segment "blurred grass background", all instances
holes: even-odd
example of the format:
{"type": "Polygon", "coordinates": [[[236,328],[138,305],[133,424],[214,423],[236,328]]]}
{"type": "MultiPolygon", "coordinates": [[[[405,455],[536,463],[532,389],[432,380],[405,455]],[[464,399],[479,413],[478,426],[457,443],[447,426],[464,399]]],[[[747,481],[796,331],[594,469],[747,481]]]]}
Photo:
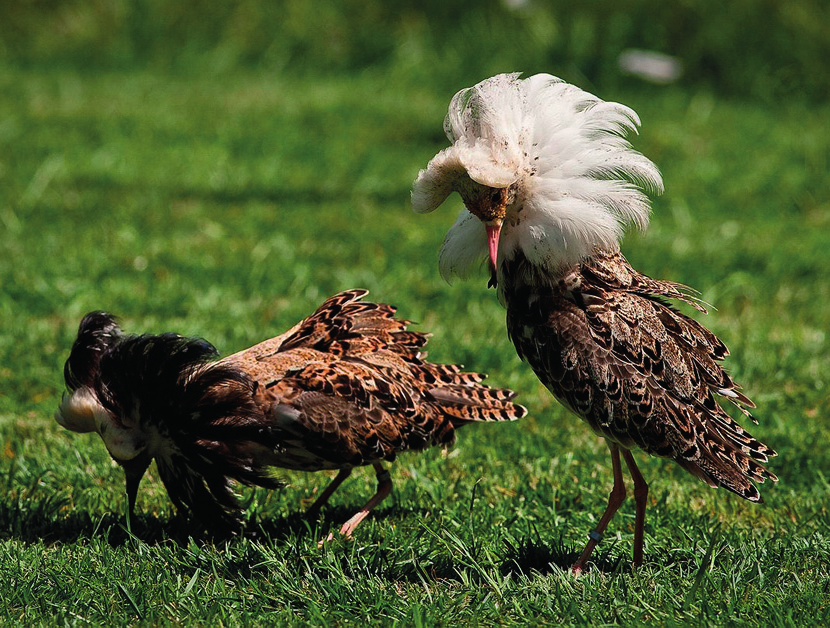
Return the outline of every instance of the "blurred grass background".
{"type": "Polygon", "coordinates": [[[241,67],[265,68],[280,72],[332,75],[377,68],[408,75],[415,82],[451,88],[493,73],[493,67],[521,68],[528,73],[553,68],[566,79],[605,86],[622,83],[615,66],[619,53],[629,47],[656,50],[682,58],[688,84],[705,85],[723,94],[756,99],[794,97],[825,101],[830,93],[826,59],[830,58],[830,8],[824,0],[735,0],[726,4],[715,0],[682,0],[678,2],[590,0],[583,2],[528,0],[485,0],[478,2],[351,0],[261,2],[257,0],[237,0],[221,3],[198,0],[7,0],[0,8],[0,59],[28,66],[63,64],[89,69],[150,68],[161,71],[217,73],[241,67]]]}
{"type": "Polygon", "coordinates": [[[160,0],[12,1],[0,3],[0,567],[0,623],[313,623],[434,625],[496,623],[730,623],[736,625],[801,625],[827,618],[830,574],[828,344],[830,281],[829,7],[819,0],[768,1],[594,2],[164,2],[160,0]],[[660,166],[668,191],[655,201],[650,229],[627,237],[623,250],[640,271],[692,285],[716,308],[704,321],[730,345],[729,369],[759,406],[754,433],[781,453],[770,465],[782,483],[761,488],[767,503],[758,508],[705,486],[664,460],[641,463],[652,490],[646,525],[646,566],[628,570],[634,505],[623,505],[597,557],[604,568],[574,582],[565,572],[605,504],[612,477],[606,447],[547,394],[505,338],[504,315],[485,279],[447,286],[437,275],[437,251],[460,203],[425,217],[411,214],[408,194],[414,175],[446,142],[440,125],[453,93],[499,71],[554,73],[600,96],[632,105],[644,121],[634,145],[660,166]],[[319,525],[306,526],[299,511],[327,481],[321,474],[284,474],[291,486],[279,492],[249,491],[253,535],[223,545],[175,543],[174,509],[152,474],[139,494],[139,539],[122,528],[123,478],[95,436],[66,434],[51,419],[63,388],[61,370],[82,314],[102,307],[120,315],[126,331],[200,334],[228,354],[285,329],[335,291],[362,286],[434,335],[429,355],[490,373],[493,384],[514,387],[532,412],[519,424],[465,429],[452,452],[403,457],[393,468],[394,495],[359,528],[356,542],[317,548],[316,541],[348,516],[373,490],[373,473],[358,473],[337,493],[319,525]],[[617,57],[631,47],[676,55],[686,71],[677,82],[658,86],[620,72],[617,57]]]}

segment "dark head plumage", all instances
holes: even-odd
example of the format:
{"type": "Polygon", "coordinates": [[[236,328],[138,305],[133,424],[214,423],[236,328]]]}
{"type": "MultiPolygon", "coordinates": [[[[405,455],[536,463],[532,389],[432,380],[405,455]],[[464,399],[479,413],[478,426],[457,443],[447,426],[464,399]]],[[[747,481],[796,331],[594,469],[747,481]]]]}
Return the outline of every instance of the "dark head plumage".
{"type": "Polygon", "coordinates": [[[64,368],[64,375],[67,387],[73,392],[83,386],[89,386],[94,379],[101,358],[105,350],[116,343],[122,336],[121,330],[117,323],[117,319],[111,314],[101,311],[94,311],[86,315],[79,324],[78,334],[64,368]]]}

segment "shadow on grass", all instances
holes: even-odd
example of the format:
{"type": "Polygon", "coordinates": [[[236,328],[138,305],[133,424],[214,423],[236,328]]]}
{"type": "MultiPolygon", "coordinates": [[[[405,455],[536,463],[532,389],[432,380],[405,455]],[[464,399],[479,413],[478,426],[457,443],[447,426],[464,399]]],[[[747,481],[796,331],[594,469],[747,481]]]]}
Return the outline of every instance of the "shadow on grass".
{"type": "MultiPolygon", "coordinates": [[[[312,536],[319,540],[326,538],[330,533],[337,536],[339,528],[358,511],[359,505],[327,506],[322,509],[318,518],[309,518],[302,509],[284,516],[273,517],[263,513],[255,517],[256,521],[250,521],[242,533],[244,536],[255,540],[268,539],[280,542],[290,542],[298,538],[312,536]]],[[[399,507],[395,506],[373,510],[361,526],[365,526],[370,519],[383,520],[392,515],[398,516],[402,511],[399,507]]]]}
{"type": "MultiPolygon", "coordinates": [[[[68,499],[60,494],[19,501],[0,501],[0,538],[13,538],[28,544],[40,542],[47,543],[71,543],[83,539],[105,537],[110,545],[119,546],[127,543],[131,536],[149,545],[172,541],[184,545],[193,540],[219,543],[241,537],[257,541],[270,541],[278,543],[293,543],[305,537],[312,537],[318,540],[326,538],[330,532],[336,533],[340,526],[354,514],[358,506],[325,508],[319,520],[309,519],[301,510],[276,517],[265,514],[255,514],[237,530],[208,531],[189,517],[179,513],[167,518],[140,512],[133,515],[130,520],[121,512],[111,512],[93,518],[88,511],[68,510],[68,499]]],[[[401,514],[398,507],[374,510],[369,516],[381,520],[393,514],[401,514]]]]}
{"type": "MultiPolygon", "coordinates": [[[[0,538],[12,538],[27,544],[67,544],[84,540],[101,539],[114,548],[137,541],[150,546],[173,543],[183,547],[212,543],[220,547],[236,538],[256,542],[253,546],[244,543],[238,548],[244,554],[223,563],[222,572],[248,576],[256,568],[265,569],[260,556],[247,556],[258,544],[275,547],[282,559],[296,564],[298,573],[320,569],[321,556],[328,554],[323,569],[329,569],[333,559],[343,574],[370,573],[385,580],[418,583],[447,581],[472,581],[486,584],[495,573],[505,576],[545,575],[569,571],[582,548],[566,543],[563,539],[545,540],[533,533],[521,538],[503,536],[501,551],[483,546],[473,530],[461,538],[440,525],[436,528],[423,525],[401,546],[392,531],[387,535],[382,525],[372,537],[346,543],[336,534],[339,527],[355,513],[356,505],[347,505],[325,508],[320,519],[309,519],[299,510],[276,517],[254,511],[249,522],[235,534],[210,535],[182,514],[162,519],[154,514],[138,513],[128,522],[122,513],[108,513],[94,517],[85,511],[67,511],[66,498],[59,495],[35,500],[0,502],[0,538]],[[336,537],[324,547],[318,545],[332,531],[336,537]]],[[[591,569],[606,573],[630,573],[632,569],[627,547],[613,543],[598,547],[591,561],[591,569]]],[[[425,520],[428,510],[394,505],[371,512],[370,518],[382,522],[388,518],[425,520]]],[[[648,556],[649,562],[672,563],[671,556],[648,556]]]]}
{"type": "MultiPolygon", "coordinates": [[[[568,544],[561,538],[548,542],[527,538],[515,543],[505,539],[504,543],[507,548],[499,571],[504,575],[517,575],[528,576],[532,574],[548,574],[560,570],[568,572],[581,554],[582,548],[568,544]]],[[[594,552],[589,562],[591,570],[598,570],[603,573],[621,572],[626,573],[632,570],[632,564],[626,561],[625,550],[610,543],[607,548],[598,547],[594,552]]]]}
{"type": "Polygon", "coordinates": [[[76,542],[83,539],[105,538],[112,547],[124,545],[132,536],[149,545],[170,541],[185,541],[192,536],[195,529],[181,517],[177,516],[164,520],[152,515],[136,514],[129,523],[124,515],[116,512],[108,513],[93,518],[88,512],[77,510],[67,512],[65,507],[47,508],[56,505],[54,500],[41,500],[48,503],[30,503],[22,506],[12,503],[0,503],[0,538],[12,538],[27,544],[40,543],[51,544],[76,542]]]}

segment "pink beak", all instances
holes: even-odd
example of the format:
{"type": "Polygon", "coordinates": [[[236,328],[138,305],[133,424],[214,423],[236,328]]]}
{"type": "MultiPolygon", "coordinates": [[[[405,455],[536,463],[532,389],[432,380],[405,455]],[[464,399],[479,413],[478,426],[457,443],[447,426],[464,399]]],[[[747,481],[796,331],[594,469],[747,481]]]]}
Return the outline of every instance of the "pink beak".
{"type": "Polygon", "coordinates": [[[497,268],[497,261],[498,249],[501,225],[501,221],[485,225],[487,234],[489,254],[491,267],[491,271],[495,272],[497,268]]]}

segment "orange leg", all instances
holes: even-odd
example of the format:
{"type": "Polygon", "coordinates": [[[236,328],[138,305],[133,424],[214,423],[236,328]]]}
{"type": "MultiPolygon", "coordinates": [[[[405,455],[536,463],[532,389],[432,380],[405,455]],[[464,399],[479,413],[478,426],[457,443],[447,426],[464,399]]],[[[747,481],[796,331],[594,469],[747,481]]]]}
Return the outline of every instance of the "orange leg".
{"type": "Polygon", "coordinates": [[[641,565],[643,561],[643,544],[645,511],[647,503],[648,489],[648,485],[645,481],[636,464],[632,454],[629,450],[623,449],[622,454],[634,482],[634,495],[636,508],[635,531],[633,557],[633,562],[635,566],[641,565]]]}
{"type": "Polygon", "coordinates": [[[378,482],[376,494],[354,515],[350,519],[344,523],[340,529],[340,534],[348,538],[350,538],[355,528],[368,516],[369,512],[385,499],[389,494],[392,488],[391,475],[380,463],[373,464],[378,482]]]}
{"type": "Polygon", "coordinates": [[[320,510],[327,502],[330,497],[351,473],[352,469],[350,468],[343,468],[345,469],[340,469],[337,475],[323,492],[311,506],[306,510],[306,516],[311,518],[316,517],[320,510]]]}
{"type": "Polygon", "coordinates": [[[589,534],[589,541],[579,558],[572,568],[572,572],[577,576],[583,570],[593,550],[600,540],[608,524],[626,497],[626,491],[622,474],[619,453],[619,445],[608,443],[611,454],[614,482],[608,501],[608,505],[595,530],[589,534]]]}
{"type": "MultiPolygon", "coordinates": [[[[349,539],[355,529],[368,515],[371,511],[388,496],[391,491],[392,485],[390,473],[379,463],[373,464],[378,482],[377,490],[375,494],[360,510],[341,526],[339,533],[349,539]]],[[[341,478],[343,471],[341,471],[324,493],[309,510],[313,509],[324,497],[327,498],[348,475],[348,472],[341,478]]],[[[329,541],[333,540],[334,534],[329,534],[325,541],[329,541]]],[[[320,541],[319,545],[323,545],[324,541],[320,541]]]]}

